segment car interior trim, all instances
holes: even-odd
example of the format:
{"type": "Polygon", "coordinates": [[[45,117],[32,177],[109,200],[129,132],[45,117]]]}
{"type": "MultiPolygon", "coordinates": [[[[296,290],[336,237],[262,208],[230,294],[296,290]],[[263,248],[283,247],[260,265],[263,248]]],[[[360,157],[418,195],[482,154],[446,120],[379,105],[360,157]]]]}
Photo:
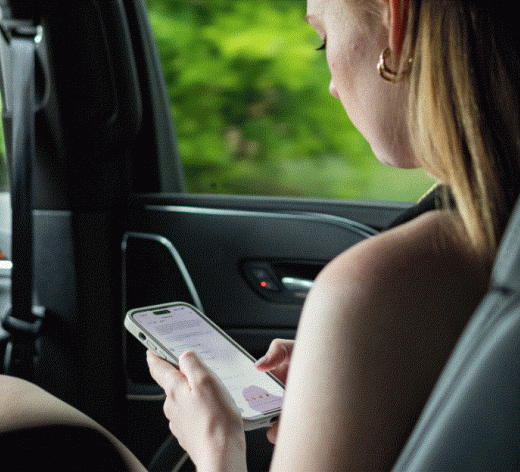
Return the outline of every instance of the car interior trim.
{"type": "MultiPolygon", "coordinates": [[[[180,254],[170,240],[163,236],[149,233],[128,232],[123,235],[122,248],[123,254],[126,250],[127,243],[130,238],[136,238],[152,240],[158,242],[167,248],[180,271],[191,295],[193,300],[193,304],[200,310],[204,312],[200,298],[192,279],[180,254]]],[[[123,280],[125,280],[125,273],[123,273],[123,280]]]]}
{"type": "Polygon", "coordinates": [[[370,227],[346,218],[321,213],[301,212],[294,212],[286,213],[243,210],[222,209],[198,207],[178,206],[167,205],[163,206],[157,205],[146,205],[145,210],[183,213],[200,214],[211,216],[230,216],[260,218],[278,219],[279,218],[312,221],[329,224],[341,227],[353,232],[365,238],[375,235],[377,231],[370,227]]]}

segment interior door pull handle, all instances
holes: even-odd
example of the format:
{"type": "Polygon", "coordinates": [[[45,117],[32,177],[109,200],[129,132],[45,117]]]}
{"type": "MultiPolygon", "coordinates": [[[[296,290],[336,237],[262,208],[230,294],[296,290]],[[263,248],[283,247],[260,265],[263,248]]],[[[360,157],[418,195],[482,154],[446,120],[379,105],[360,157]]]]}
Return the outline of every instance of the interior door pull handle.
{"type": "Polygon", "coordinates": [[[313,280],[306,279],[293,277],[282,277],[281,281],[286,290],[293,292],[302,292],[307,293],[311,288],[313,284],[313,280]]]}

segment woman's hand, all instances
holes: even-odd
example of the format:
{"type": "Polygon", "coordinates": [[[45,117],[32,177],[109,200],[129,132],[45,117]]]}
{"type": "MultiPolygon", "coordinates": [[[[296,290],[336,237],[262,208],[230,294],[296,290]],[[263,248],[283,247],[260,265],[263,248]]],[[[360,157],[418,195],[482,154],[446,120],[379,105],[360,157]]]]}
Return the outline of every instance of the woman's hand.
{"type": "MultiPolygon", "coordinates": [[[[294,341],[290,340],[275,339],[271,343],[269,348],[266,354],[255,363],[257,369],[266,372],[270,372],[278,378],[282,383],[286,384],[290,361],[294,345],[294,341]]],[[[273,444],[275,444],[278,432],[279,422],[276,422],[271,426],[267,432],[267,439],[273,444]]]]}
{"type": "Polygon", "coordinates": [[[169,422],[170,430],[190,456],[199,471],[246,471],[245,448],[245,436],[242,419],[234,401],[220,381],[193,351],[186,352],[179,358],[179,369],[148,351],[147,359],[152,377],[164,389],[166,396],[164,412],[169,422]]]}

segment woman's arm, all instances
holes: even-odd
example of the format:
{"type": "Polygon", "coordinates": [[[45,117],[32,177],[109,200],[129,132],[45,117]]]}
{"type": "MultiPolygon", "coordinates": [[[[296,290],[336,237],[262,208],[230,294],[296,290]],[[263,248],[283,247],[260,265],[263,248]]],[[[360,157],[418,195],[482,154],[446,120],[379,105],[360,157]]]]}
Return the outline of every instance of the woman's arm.
{"type": "Polygon", "coordinates": [[[458,335],[486,288],[487,272],[475,257],[444,235],[455,229],[445,214],[434,212],[399,228],[370,239],[349,250],[334,261],[320,274],[304,306],[293,353],[275,454],[271,470],[287,472],[315,470],[382,470],[390,468],[409,434],[458,335]]]}

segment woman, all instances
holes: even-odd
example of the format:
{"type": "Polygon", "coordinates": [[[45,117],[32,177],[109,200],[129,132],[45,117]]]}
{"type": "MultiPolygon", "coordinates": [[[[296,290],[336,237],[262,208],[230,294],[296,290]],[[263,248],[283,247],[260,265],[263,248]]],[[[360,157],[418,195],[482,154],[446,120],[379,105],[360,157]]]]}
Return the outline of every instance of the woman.
{"type": "MultiPolygon", "coordinates": [[[[271,471],[323,470],[380,470],[390,468],[407,438],[457,337],[486,290],[492,260],[519,191],[519,142],[518,87],[520,83],[519,38],[508,7],[479,0],[308,0],[308,21],[322,38],[331,74],[330,92],[337,97],[382,162],[401,167],[422,166],[451,189],[458,210],[436,210],[352,247],[329,264],[318,277],[304,305],[295,343],[276,341],[257,367],[284,376],[291,360],[281,423],[267,434],[276,444],[271,471]]],[[[192,351],[181,357],[179,370],[149,353],[148,360],[152,375],[168,394],[164,409],[172,431],[200,470],[246,470],[244,433],[238,413],[219,382],[192,351]]]]}

